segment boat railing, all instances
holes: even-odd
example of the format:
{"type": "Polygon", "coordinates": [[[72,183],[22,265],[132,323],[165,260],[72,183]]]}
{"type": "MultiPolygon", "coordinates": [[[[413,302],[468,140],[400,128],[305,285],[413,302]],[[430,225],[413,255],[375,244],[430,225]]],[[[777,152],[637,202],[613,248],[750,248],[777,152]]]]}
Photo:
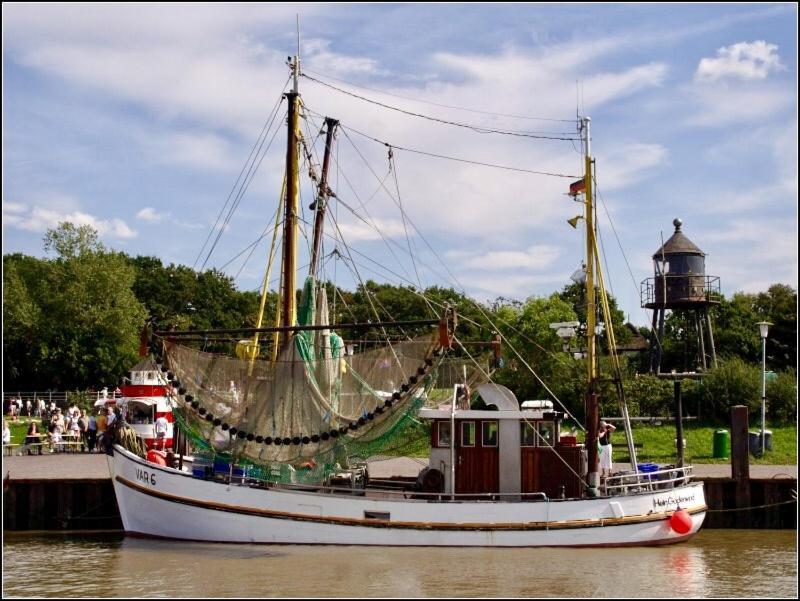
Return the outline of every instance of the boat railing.
{"type": "Polygon", "coordinates": [[[463,500],[520,502],[521,501],[549,501],[547,494],[543,492],[518,492],[502,493],[498,492],[484,493],[458,493],[452,494],[448,492],[425,492],[412,489],[383,488],[367,486],[363,487],[358,486],[354,487],[293,483],[277,483],[259,480],[244,479],[233,477],[229,483],[257,487],[289,491],[355,495],[362,496],[368,493],[378,493],[385,496],[406,499],[426,501],[459,501],[463,500]]]}
{"type": "Polygon", "coordinates": [[[694,466],[670,467],[649,472],[641,472],[637,473],[629,472],[607,477],[605,481],[605,492],[610,495],[624,495],[646,491],[665,490],[688,483],[691,477],[694,466]]]}

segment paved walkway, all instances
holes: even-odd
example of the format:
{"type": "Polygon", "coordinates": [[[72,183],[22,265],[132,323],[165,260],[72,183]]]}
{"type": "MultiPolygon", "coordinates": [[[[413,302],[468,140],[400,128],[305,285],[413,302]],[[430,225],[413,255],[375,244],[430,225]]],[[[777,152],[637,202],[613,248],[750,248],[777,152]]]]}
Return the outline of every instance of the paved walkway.
{"type": "MultiPolygon", "coordinates": [[[[8,477],[12,480],[39,479],[106,479],[110,477],[105,454],[79,454],[75,453],[35,456],[19,456],[3,457],[3,478],[8,477]]],[[[427,461],[420,458],[399,457],[391,459],[369,462],[370,476],[374,478],[389,478],[393,476],[408,477],[416,477],[421,469],[427,465],[427,461]]],[[[750,476],[757,479],[776,478],[797,478],[798,469],[796,465],[750,465],[750,476]]],[[[732,477],[730,464],[694,464],[694,476],[701,478],[711,477],[726,478],[732,477]]],[[[616,463],[615,470],[629,470],[628,464],[616,463]]]]}

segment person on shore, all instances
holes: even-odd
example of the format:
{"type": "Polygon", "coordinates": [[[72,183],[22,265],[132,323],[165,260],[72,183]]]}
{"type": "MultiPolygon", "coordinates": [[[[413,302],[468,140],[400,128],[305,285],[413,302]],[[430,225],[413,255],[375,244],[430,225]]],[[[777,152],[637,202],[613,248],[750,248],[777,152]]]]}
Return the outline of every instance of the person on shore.
{"type": "Polygon", "coordinates": [[[81,437],[81,430],[79,422],[79,415],[76,416],[74,413],[69,417],[68,424],[68,434],[72,442],[76,442],[80,441],[81,437]]]}
{"type": "Polygon", "coordinates": [[[96,444],[97,438],[97,419],[93,414],[88,416],[87,420],[86,435],[86,443],[88,452],[91,453],[93,452],[96,444]]]}
{"type": "Polygon", "coordinates": [[[62,449],[62,434],[63,430],[58,424],[58,422],[54,420],[51,423],[49,431],[49,437],[51,445],[50,453],[61,451],[62,449]]]}
{"type": "Polygon", "coordinates": [[[97,433],[97,447],[102,450],[103,448],[105,434],[108,424],[107,415],[107,411],[108,411],[106,407],[101,407],[99,411],[96,419],[97,433]]]}
{"type": "MultiPolygon", "coordinates": [[[[35,421],[31,421],[27,431],[26,436],[24,440],[24,445],[38,445],[38,454],[41,454],[41,448],[40,444],[42,441],[41,433],[39,429],[38,423],[35,421]]],[[[27,451],[31,455],[32,449],[28,448],[27,451]]]]}
{"type": "Polygon", "coordinates": [[[107,422],[106,429],[112,426],[112,425],[116,420],[118,416],[117,413],[117,408],[112,409],[108,407],[106,411],[107,422]]]}
{"type": "Polygon", "coordinates": [[[65,431],[66,427],[64,417],[60,408],[56,408],[54,414],[51,419],[51,425],[55,427],[58,431],[59,435],[63,435],[65,431]]]}
{"type": "Polygon", "coordinates": [[[599,433],[600,455],[600,474],[601,478],[606,477],[611,475],[613,467],[612,456],[611,434],[617,429],[611,424],[601,420],[599,433]]]}
{"type": "Polygon", "coordinates": [[[82,450],[86,450],[88,447],[87,434],[88,424],[88,420],[85,410],[81,410],[80,415],[77,420],[79,431],[80,439],[82,443],[82,450]]]}
{"type": "Polygon", "coordinates": [[[3,445],[11,444],[11,432],[6,420],[3,418],[3,445]]]}

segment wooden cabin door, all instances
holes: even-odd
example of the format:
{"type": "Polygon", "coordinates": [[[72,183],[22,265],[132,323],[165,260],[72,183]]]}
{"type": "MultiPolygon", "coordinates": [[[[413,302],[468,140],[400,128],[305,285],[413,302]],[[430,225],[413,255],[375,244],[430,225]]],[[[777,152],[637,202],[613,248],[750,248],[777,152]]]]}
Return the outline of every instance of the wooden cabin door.
{"type": "Polygon", "coordinates": [[[459,420],[458,427],[458,436],[456,440],[456,494],[499,492],[499,424],[497,420],[459,420]]]}

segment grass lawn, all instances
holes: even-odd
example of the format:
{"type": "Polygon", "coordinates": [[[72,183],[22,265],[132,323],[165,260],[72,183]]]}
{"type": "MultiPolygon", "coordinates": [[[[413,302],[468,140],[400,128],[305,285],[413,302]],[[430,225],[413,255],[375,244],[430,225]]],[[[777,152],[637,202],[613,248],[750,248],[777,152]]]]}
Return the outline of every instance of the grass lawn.
{"type": "MultiPolygon", "coordinates": [[[[636,449],[638,463],[647,462],[672,463],[676,460],[675,431],[674,424],[666,422],[659,426],[651,425],[634,425],[632,430],[634,442],[643,444],[641,448],[636,449]]],[[[684,424],[684,437],[686,441],[685,458],[688,463],[705,463],[728,464],[730,459],[718,459],[713,457],[713,439],[715,430],[728,429],[730,439],[730,427],[699,424],[684,424]]],[[[763,458],[750,456],[750,464],[789,465],[797,465],[797,426],[776,426],[768,425],[767,429],[772,432],[773,451],[767,451],[763,458]]],[[[614,451],[614,461],[629,462],[625,432],[619,425],[612,439],[614,451]]],[[[750,430],[755,431],[759,429],[757,425],[751,424],[750,430]]]]}
{"type": "MultiPolygon", "coordinates": [[[[674,424],[666,422],[659,426],[633,424],[633,438],[636,443],[641,443],[642,447],[636,449],[638,462],[673,463],[676,459],[675,436],[674,424]]],[[[703,463],[730,464],[730,459],[713,458],[713,442],[714,432],[719,429],[726,429],[730,432],[730,427],[691,423],[685,423],[684,428],[684,437],[686,441],[685,458],[688,463],[703,463]]],[[[773,450],[767,452],[763,458],[750,456],[750,464],[787,465],[797,465],[797,426],[770,426],[766,428],[772,432],[773,450]]],[[[629,462],[625,432],[620,424],[612,438],[615,462],[629,462]]],[[[417,457],[427,457],[429,453],[428,438],[422,438],[403,447],[398,454],[417,457]]],[[[21,444],[25,437],[29,422],[39,418],[22,418],[17,422],[7,421],[12,433],[12,443],[21,444]]],[[[751,424],[751,431],[756,431],[759,427],[751,424]]]]}
{"type": "Polygon", "coordinates": [[[20,417],[17,422],[11,421],[7,418],[5,418],[11,432],[11,443],[16,444],[21,444],[25,438],[29,425],[31,421],[36,421],[40,427],[39,429],[41,432],[41,420],[37,418],[20,417]]]}

